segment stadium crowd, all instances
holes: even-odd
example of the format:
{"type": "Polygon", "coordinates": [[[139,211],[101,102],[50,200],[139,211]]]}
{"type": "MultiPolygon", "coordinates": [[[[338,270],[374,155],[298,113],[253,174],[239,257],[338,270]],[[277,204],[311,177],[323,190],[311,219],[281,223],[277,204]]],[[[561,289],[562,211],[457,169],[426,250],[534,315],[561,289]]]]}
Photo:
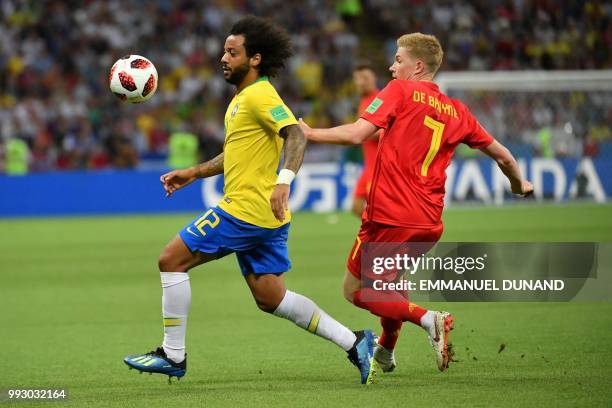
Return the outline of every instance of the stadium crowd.
{"type": "MultiPolygon", "coordinates": [[[[143,163],[165,160],[171,135],[177,132],[192,132],[199,141],[199,158],[204,161],[222,149],[224,110],[234,89],[226,85],[218,69],[223,41],[232,22],[247,13],[271,16],[290,31],[296,52],[287,69],[274,81],[288,105],[315,126],[334,125],[350,120],[355,114],[356,101],[350,77],[354,65],[365,57],[374,62],[383,83],[388,79],[386,67],[395,49],[395,37],[407,31],[421,31],[437,34],[446,50],[443,70],[612,69],[612,4],[603,1],[501,0],[452,1],[396,0],[289,1],[271,0],[217,0],[213,1],[159,0],[144,2],[136,0],[3,0],[0,4],[0,172],[12,142],[17,150],[28,154],[30,171],[74,169],[131,168],[143,163]],[[155,63],[160,79],[158,94],[144,105],[130,105],[116,100],[108,88],[108,71],[113,62],[124,54],[143,54],[155,63]]],[[[552,104],[544,98],[529,101],[534,108],[516,113],[525,120],[519,123],[495,115],[502,105],[494,95],[476,96],[466,103],[487,97],[482,109],[474,112],[497,138],[532,146],[533,153],[545,155],[597,155],[599,142],[612,140],[609,124],[612,120],[609,92],[599,98],[577,93],[568,101],[552,104]],[[542,147],[543,129],[562,143],[551,143],[548,150],[542,147]]],[[[307,161],[337,158],[338,151],[322,145],[309,150],[307,161]]]]}

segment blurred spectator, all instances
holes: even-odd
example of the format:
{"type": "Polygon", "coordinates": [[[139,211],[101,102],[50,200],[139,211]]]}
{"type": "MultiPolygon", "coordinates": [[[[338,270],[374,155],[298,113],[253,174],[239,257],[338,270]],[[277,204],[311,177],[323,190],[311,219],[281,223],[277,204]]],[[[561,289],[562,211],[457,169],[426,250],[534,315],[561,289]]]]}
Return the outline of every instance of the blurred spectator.
{"type": "Polygon", "coordinates": [[[190,167],[198,163],[198,140],[195,134],[185,132],[175,132],[170,137],[168,160],[169,167],[173,169],[181,169],[190,167]]]}
{"type": "Polygon", "coordinates": [[[12,175],[22,175],[28,173],[28,163],[30,155],[29,149],[27,145],[23,140],[17,139],[10,139],[6,146],[6,173],[12,175]]]}

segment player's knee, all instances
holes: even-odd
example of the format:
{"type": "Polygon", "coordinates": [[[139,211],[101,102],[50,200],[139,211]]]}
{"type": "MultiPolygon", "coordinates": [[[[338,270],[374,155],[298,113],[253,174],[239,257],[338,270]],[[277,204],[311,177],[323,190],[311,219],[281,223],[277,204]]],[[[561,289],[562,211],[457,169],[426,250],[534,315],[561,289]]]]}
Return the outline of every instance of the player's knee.
{"type": "Polygon", "coordinates": [[[258,308],[262,311],[268,313],[273,313],[278,307],[283,299],[283,295],[274,291],[270,292],[268,291],[264,293],[254,293],[254,299],[258,308]]]}
{"type": "Polygon", "coordinates": [[[170,266],[171,260],[169,256],[167,255],[165,251],[164,251],[159,255],[158,260],[158,267],[160,272],[165,272],[170,271],[170,266]]]}
{"type": "Polygon", "coordinates": [[[255,301],[257,305],[258,308],[262,311],[268,313],[273,313],[277,308],[280,303],[280,302],[273,301],[275,300],[264,298],[266,299],[257,299],[256,297],[255,301]]]}
{"type": "Polygon", "coordinates": [[[344,294],[344,298],[350,303],[352,304],[353,303],[354,291],[353,292],[352,288],[344,287],[343,294],[344,294]]]}
{"type": "Polygon", "coordinates": [[[163,250],[158,259],[158,267],[160,272],[178,272],[182,271],[182,266],[176,261],[176,257],[172,256],[172,253],[167,248],[163,250]]]}

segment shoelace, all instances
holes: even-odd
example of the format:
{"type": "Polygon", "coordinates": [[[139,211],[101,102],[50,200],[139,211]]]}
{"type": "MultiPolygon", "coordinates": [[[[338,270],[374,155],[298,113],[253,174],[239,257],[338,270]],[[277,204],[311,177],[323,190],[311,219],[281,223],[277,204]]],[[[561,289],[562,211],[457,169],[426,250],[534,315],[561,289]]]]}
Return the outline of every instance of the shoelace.
{"type": "Polygon", "coordinates": [[[154,356],[163,357],[165,358],[166,356],[164,351],[163,348],[159,347],[156,349],[145,354],[154,356]]]}

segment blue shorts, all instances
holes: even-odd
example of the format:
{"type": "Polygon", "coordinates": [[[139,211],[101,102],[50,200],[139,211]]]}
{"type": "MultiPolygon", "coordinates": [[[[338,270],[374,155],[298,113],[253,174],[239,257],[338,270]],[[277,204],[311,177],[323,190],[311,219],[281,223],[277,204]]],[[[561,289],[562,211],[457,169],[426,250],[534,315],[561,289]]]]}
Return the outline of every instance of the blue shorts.
{"type": "Polygon", "coordinates": [[[227,213],[217,206],[207,210],[183,228],[179,233],[180,237],[191,252],[199,251],[210,254],[216,254],[219,258],[235,252],[243,275],[245,276],[250,273],[260,274],[275,273],[283,273],[289,270],[291,266],[288,256],[287,241],[288,237],[289,223],[275,229],[259,227],[240,220],[227,213]]]}

